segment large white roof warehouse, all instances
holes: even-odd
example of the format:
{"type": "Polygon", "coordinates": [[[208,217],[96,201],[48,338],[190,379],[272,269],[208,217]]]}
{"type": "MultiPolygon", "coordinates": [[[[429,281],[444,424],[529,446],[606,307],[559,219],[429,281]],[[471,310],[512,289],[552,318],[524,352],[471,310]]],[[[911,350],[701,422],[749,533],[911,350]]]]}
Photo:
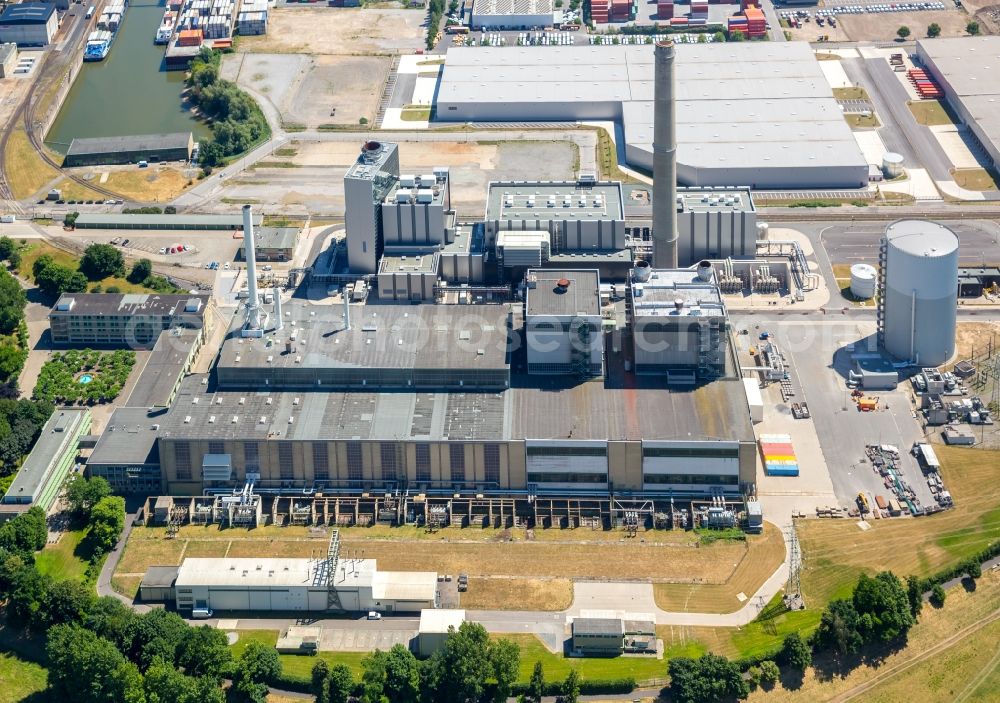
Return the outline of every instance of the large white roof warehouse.
{"type": "MultiPolygon", "coordinates": [[[[745,185],[758,188],[863,187],[868,181],[868,165],[808,44],[800,42],[680,45],[676,61],[678,179],[685,186],[745,185]]],[[[627,162],[652,171],[653,46],[639,46],[473,47],[449,49],[437,94],[437,119],[451,121],[538,121],[621,120],[627,162]]]]}

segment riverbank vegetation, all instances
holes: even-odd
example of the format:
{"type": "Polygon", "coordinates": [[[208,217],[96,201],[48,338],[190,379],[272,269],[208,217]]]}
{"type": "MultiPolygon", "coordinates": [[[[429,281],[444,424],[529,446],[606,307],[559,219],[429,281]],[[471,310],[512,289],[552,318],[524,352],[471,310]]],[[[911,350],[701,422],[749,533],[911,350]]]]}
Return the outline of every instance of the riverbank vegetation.
{"type": "Polygon", "coordinates": [[[210,121],[213,133],[212,140],[200,146],[200,159],[202,166],[208,170],[232,157],[246,152],[269,137],[270,131],[263,112],[253,99],[233,82],[220,78],[219,71],[222,53],[203,48],[191,64],[191,69],[187,79],[188,97],[202,115],[210,121]]]}

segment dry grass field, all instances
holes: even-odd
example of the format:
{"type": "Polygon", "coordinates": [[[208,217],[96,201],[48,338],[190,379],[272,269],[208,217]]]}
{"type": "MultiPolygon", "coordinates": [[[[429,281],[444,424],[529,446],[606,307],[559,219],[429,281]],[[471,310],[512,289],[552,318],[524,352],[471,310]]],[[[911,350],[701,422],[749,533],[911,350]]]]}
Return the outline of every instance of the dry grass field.
{"type": "Polygon", "coordinates": [[[550,543],[525,542],[503,543],[448,542],[444,543],[364,540],[360,542],[348,538],[342,540],[345,549],[351,554],[377,559],[382,568],[396,570],[420,570],[433,569],[443,573],[466,573],[470,576],[496,576],[629,579],[687,582],[695,580],[720,583],[727,579],[742,557],[745,549],[742,543],[720,543],[707,547],[680,547],[630,542],[624,545],[585,541],[550,543]]]}
{"type": "Polygon", "coordinates": [[[474,610],[499,608],[498,604],[509,604],[509,607],[524,610],[551,611],[555,612],[568,609],[573,601],[573,586],[571,580],[556,578],[548,579],[498,578],[480,577],[470,579],[468,591],[460,594],[460,606],[465,609],[474,610]]]}
{"type": "MultiPolygon", "coordinates": [[[[752,538],[748,543],[722,541],[702,546],[696,534],[679,531],[650,531],[628,540],[621,531],[579,530],[550,530],[446,529],[432,534],[418,527],[378,527],[341,529],[342,554],[377,559],[381,568],[389,570],[435,570],[441,573],[470,575],[470,590],[461,596],[463,608],[492,608],[562,610],[572,604],[572,578],[646,579],[660,584],[674,582],[677,590],[664,590],[665,603],[688,603],[688,609],[713,608],[722,613],[736,609],[736,592],[752,593],[780,562],[785,551],[779,530],[770,525],[764,536],[752,538]]],[[[169,539],[164,528],[136,528],[114,575],[123,592],[131,596],[149,565],[177,565],[186,557],[314,557],[326,555],[328,532],[302,527],[264,527],[252,530],[221,529],[217,526],[184,526],[175,538],[169,539]]]]}
{"type": "Polygon", "coordinates": [[[924,518],[871,521],[869,530],[861,531],[853,520],[807,520],[797,523],[804,556],[802,575],[803,589],[807,603],[823,603],[849,592],[859,573],[888,569],[903,577],[912,574],[923,576],[978,552],[990,543],[1000,539],[1000,500],[996,493],[996,484],[1000,477],[1000,452],[970,448],[941,446],[935,448],[941,462],[944,482],[953,495],[956,507],[952,510],[924,518]]]}
{"type": "Polygon", "coordinates": [[[14,197],[19,199],[31,197],[35,194],[44,186],[59,175],[57,171],[42,160],[34,150],[25,132],[20,129],[14,129],[8,142],[6,151],[3,155],[5,162],[5,169],[9,182],[8,184],[14,197]]]}
{"type": "Polygon", "coordinates": [[[724,613],[736,611],[745,604],[736,597],[741,593],[745,596],[744,600],[752,597],[755,592],[780,565],[785,558],[785,546],[779,528],[769,523],[765,523],[765,533],[759,537],[750,537],[748,547],[738,564],[723,583],[658,583],[654,585],[654,595],[658,608],[671,611],[724,613]]]}

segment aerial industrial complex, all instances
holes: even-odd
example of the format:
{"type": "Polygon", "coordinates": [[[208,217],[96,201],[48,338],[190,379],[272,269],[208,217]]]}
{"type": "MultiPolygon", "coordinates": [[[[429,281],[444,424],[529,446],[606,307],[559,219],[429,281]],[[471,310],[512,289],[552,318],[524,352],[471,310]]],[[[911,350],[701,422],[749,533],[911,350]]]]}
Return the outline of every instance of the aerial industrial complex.
{"type": "MultiPolygon", "coordinates": [[[[472,0],[431,2],[168,0],[162,7],[49,0],[8,5],[0,15],[0,285],[19,305],[0,304],[0,511],[8,634],[48,638],[41,667],[3,654],[0,663],[47,701],[89,675],[91,700],[118,686],[255,697],[346,697],[400,698],[533,696],[541,670],[546,695],[691,698],[711,684],[726,699],[796,694],[923,698],[928,676],[996,628],[989,606],[1000,589],[992,489],[1000,469],[1000,96],[1000,7],[941,1],[806,7],[807,1],[472,0]],[[852,665],[882,654],[893,635],[885,671],[852,665]],[[79,652],[100,652],[110,666],[91,672],[79,652]],[[834,683],[822,674],[830,661],[847,663],[834,683]],[[962,635],[940,641],[943,622],[962,635]]],[[[990,647],[981,647],[937,687],[989,699],[990,647]]]]}

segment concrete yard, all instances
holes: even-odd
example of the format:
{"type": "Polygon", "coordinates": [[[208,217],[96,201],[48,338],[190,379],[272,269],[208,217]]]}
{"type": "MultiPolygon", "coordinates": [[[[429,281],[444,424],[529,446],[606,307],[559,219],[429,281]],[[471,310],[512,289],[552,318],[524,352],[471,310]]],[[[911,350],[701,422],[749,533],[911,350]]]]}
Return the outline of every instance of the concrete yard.
{"type": "Polygon", "coordinates": [[[410,53],[424,46],[426,12],[422,9],[376,9],[332,8],[324,6],[293,6],[273,8],[269,11],[268,34],[260,36],[241,37],[238,47],[239,51],[248,53],[323,54],[352,55],[410,53]]]}
{"type": "Polygon", "coordinates": [[[388,76],[390,58],[383,56],[354,56],[252,53],[229,56],[223,63],[222,75],[268,100],[276,107],[285,125],[312,128],[330,124],[357,125],[361,119],[374,120],[383,86],[388,76]]]}
{"type": "Polygon", "coordinates": [[[936,505],[916,462],[908,452],[913,443],[923,439],[923,433],[915,416],[904,381],[893,391],[865,392],[879,399],[879,409],[873,412],[860,413],[850,398],[845,382],[850,361],[846,346],[853,343],[858,351],[866,350],[869,339],[874,333],[874,323],[860,321],[847,323],[787,323],[769,326],[769,330],[803,384],[799,399],[807,402],[813,419],[794,422],[814,424],[833,488],[841,506],[852,506],[859,491],[891,497],[879,476],[865,457],[865,444],[890,444],[899,447],[904,480],[912,486],[923,507],[936,505]]]}

